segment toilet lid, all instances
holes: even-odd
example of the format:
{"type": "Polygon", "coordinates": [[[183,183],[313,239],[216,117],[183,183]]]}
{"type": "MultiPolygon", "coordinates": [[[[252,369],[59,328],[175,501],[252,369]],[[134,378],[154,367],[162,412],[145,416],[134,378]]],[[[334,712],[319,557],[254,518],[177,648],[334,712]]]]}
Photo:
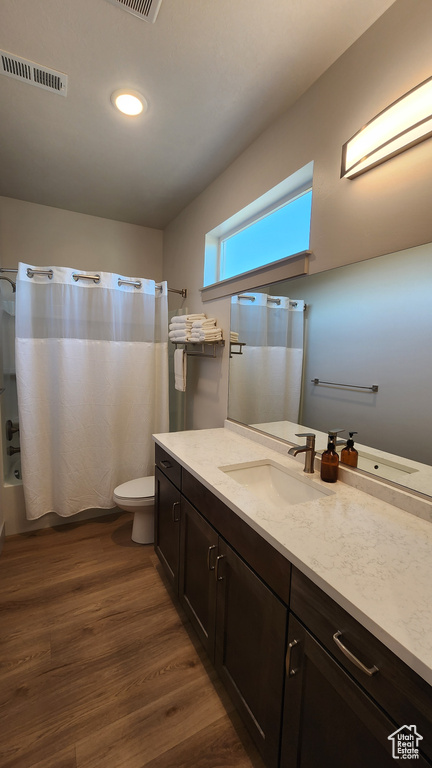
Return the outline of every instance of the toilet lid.
{"type": "Polygon", "coordinates": [[[154,497],[155,480],[154,476],[138,478],[124,483],[115,488],[114,493],[118,498],[131,499],[151,497],[154,497]]]}

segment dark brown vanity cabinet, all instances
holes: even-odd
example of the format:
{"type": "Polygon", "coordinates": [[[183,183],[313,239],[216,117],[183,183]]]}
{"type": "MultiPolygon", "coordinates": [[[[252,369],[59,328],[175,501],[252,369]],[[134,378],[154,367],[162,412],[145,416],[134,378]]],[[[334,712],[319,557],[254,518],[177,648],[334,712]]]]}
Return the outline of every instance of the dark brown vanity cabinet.
{"type": "Polygon", "coordinates": [[[215,667],[247,725],[267,765],[278,766],[279,758],[284,675],[285,642],[287,622],[287,608],[264,583],[224,541],[220,540],[218,549],[217,574],[217,603],[215,667]]]}
{"type": "Polygon", "coordinates": [[[156,465],[155,472],[155,521],[154,542],[155,550],[175,591],[178,592],[180,524],[181,495],[179,490],[156,465]]]}
{"type": "Polygon", "coordinates": [[[186,499],[182,498],[181,517],[179,596],[181,602],[187,614],[210,658],[214,661],[215,631],[216,614],[215,610],[216,598],[216,571],[219,536],[213,528],[186,499]]]}
{"type": "MultiPolygon", "coordinates": [[[[335,768],[391,768],[399,758],[394,758],[391,735],[404,726],[423,737],[414,743],[426,756],[432,748],[432,706],[430,687],[401,662],[381,643],[294,567],[292,577],[291,609],[289,625],[281,763],[281,768],[315,768],[319,766],[335,768]]],[[[421,755],[413,759],[416,765],[429,766],[428,760],[421,755]]]]}
{"type": "Polygon", "coordinates": [[[202,515],[183,497],[181,508],[181,524],[179,598],[228,691],[246,723],[268,766],[278,766],[282,708],[287,608],[214,529],[202,515]]]}
{"type": "Polygon", "coordinates": [[[290,663],[287,671],[281,768],[316,768],[320,766],[332,768],[393,768],[395,764],[387,738],[395,729],[393,724],[344,670],[294,617],[290,616],[289,644],[290,648],[290,663]]]}
{"type": "Polygon", "coordinates": [[[418,743],[421,755],[412,761],[419,766],[432,766],[432,688],[335,602],[307,578],[251,527],[157,445],[156,450],[156,494],[155,549],[182,604],[269,768],[384,768],[399,764],[393,756],[390,736],[400,728],[413,726],[422,738],[418,743]]]}
{"type": "MultiPolygon", "coordinates": [[[[156,496],[155,549],[184,608],[268,766],[277,768],[279,761],[288,609],[263,580],[227,542],[205,516],[217,515],[222,528],[234,514],[214,498],[201,498],[203,515],[156,466],[156,496]],[[174,506],[180,497],[180,508],[174,506]],[[177,558],[173,552],[177,545],[177,558]]],[[[241,546],[257,551],[258,533],[251,538],[242,525],[232,534],[241,546]]],[[[195,502],[205,490],[189,475],[182,471],[182,490],[188,491],[195,502]]]]}

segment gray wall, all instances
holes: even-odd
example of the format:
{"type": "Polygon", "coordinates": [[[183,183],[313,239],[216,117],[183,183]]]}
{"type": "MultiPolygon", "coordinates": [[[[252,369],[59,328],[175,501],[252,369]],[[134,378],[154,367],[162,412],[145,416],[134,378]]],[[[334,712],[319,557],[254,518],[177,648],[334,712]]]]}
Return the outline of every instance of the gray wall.
{"type": "Polygon", "coordinates": [[[431,333],[432,327],[432,303],[430,298],[432,282],[432,245],[427,245],[309,276],[278,286],[274,293],[305,300],[308,306],[305,318],[305,342],[303,404],[300,422],[323,432],[338,426],[346,429],[342,437],[346,438],[348,429],[358,431],[357,439],[360,443],[432,465],[432,447],[430,436],[432,425],[431,397],[432,363],[431,333]],[[313,378],[326,381],[367,386],[378,384],[378,393],[311,384],[313,378]]]}

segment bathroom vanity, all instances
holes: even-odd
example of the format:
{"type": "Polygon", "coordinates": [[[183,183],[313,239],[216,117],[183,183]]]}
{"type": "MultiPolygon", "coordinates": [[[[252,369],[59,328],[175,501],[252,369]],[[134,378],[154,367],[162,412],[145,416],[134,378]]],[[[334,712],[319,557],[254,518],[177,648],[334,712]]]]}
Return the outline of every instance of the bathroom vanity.
{"type": "Polygon", "coordinates": [[[393,751],[399,732],[421,750],[416,765],[432,765],[432,528],[430,523],[344,483],[325,485],[316,473],[306,479],[302,462],[286,456],[286,447],[262,445],[227,428],[155,435],[156,481],[155,550],[176,593],[269,768],[318,767],[383,768],[394,765],[393,751]],[[287,476],[287,488],[305,485],[306,502],[266,497],[266,486],[241,479],[244,465],[258,472],[270,463],[287,476]]]}

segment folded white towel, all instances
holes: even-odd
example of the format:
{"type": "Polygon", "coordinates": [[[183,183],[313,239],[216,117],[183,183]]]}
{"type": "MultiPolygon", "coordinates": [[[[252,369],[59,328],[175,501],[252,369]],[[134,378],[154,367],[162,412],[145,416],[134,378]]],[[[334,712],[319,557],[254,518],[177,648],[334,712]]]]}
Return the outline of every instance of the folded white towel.
{"type": "Polygon", "coordinates": [[[176,329],[181,328],[183,328],[187,326],[191,327],[192,325],[192,321],[185,320],[183,321],[178,321],[174,319],[173,320],[170,324],[170,328],[173,327],[176,329]]]}
{"type": "Polygon", "coordinates": [[[179,349],[174,350],[174,367],[175,385],[175,389],[179,391],[186,391],[187,358],[185,350],[179,349]]]}
{"type": "Polygon", "coordinates": [[[223,339],[222,332],[220,328],[215,328],[214,331],[206,331],[195,329],[191,332],[190,337],[190,341],[200,342],[207,341],[215,341],[223,339]]]}
{"type": "Polygon", "coordinates": [[[179,343],[183,343],[188,341],[190,337],[190,334],[186,331],[172,332],[172,330],[169,334],[169,338],[172,342],[179,343]]]}
{"type": "Polygon", "coordinates": [[[233,342],[238,342],[239,338],[239,333],[231,331],[230,332],[230,341],[233,342]]]}
{"type": "Polygon", "coordinates": [[[200,314],[180,315],[172,316],[171,323],[184,323],[189,322],[191,323],[197,320],[202,320],[207,317],[202,313],[200,314]]]}
{"type": "Polygon", "coordinates": [[[169,326],[169,331],[180,331],[189,330],[189,332],[192,328],[192,323],[188,322],[184,323],[170,323],[169,326]]]}
{"type": "Polygon", "coordinates": [[[200,341],[208,342],[219,341],[217,340],[222,340],[222,335],[214,334],[216,335],[202,337],[201,336],[200,341]]]}
{"type": "Polygon", "coordinates": [[[216,318],[207,318],[209,319],[196,320],[192,323],[192,327],[195,328],[203,328],[216,326],[217,321],[216,318]]]}
{"type": "Polygon", "coordinates": [[[222,336],[222,329],[218,327],[212,327],[214,328],[206,329],[198,329],[198,332],[206,336],[210,335],[214,335],[216,334],[222,336]]]}

